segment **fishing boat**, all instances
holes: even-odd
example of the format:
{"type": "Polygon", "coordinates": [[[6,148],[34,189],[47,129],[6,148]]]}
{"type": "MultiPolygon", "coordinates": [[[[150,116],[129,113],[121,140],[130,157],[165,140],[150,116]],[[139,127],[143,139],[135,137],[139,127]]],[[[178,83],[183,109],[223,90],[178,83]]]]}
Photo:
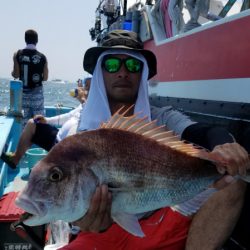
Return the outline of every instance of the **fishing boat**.
{"type": "Polygon", "coordinates": [[[52,79],[51,82],[58,84],[66,84],[66,81],[65,81],[61,79],[55,78],[56,79],[52,79]]]}
{"type": "MultiPolygon", "coordinates": [[[[250,19],[249,0],[245,0],[241,2],[240,12],[230,16],[226,14],[236,1],[229,1],[220,8],[220,12],[215,14],[210,12],[206,5],[202,10],[195,5],[199,19],[194,17],[196,13],[191,13],[188,19],[184,20],[176,14],[175,19],[169,13],[174,10],[184,10],[182,1],[164,0],[152,2],[148,0],[144,3],[136,0],[128,9],[127,1],[109,0],[100,0],[96,13],[95,27],[90,29],[91,39],[99,43],[104,34],[113,29],[129,29],[139,33],[145,48],[151,50],[156,54],[158,62],[157,67],[157,74],[149,83],[150,100],[153,105],[160,106],[171,105],[189,115],[195,120],[226,127],[234,136],[240,142],[244,140],[247,132],[250,131],[250,72],[249,68],[250,62],[249,54],[250,50],[250,19]]],[[[8,167],[5,163],[0,161],[0,221],[1,233],[5,232],[4,236],[0,237],[0,249],[43,249],[45,242],[45,234],[46,230],[44,225],[33,230],[16,223],[12,228],[15,232],[10,231],[10,225],[19,218],[22,211],[14,206],[14,200],[18,192],[26,182],[22,178],[30,168],[26,166],[21,166],[14,170],[8,167]]],[[[21,115],[18,82],[12,80],[10,84],[12,102],[7,114],[0,114],[0,154],[4,151],[14,151],[16,147],[22,129],[20,121],[21,115]]],[[[46,116],[53,116],[60,113],[68,112],[71,108],[59,106],[46,107],[46,116]]],[[[208,3],[217,1],[193,1],[208,3]]],[[[231,245],[226,249],[237,249],[231,245]]]]}

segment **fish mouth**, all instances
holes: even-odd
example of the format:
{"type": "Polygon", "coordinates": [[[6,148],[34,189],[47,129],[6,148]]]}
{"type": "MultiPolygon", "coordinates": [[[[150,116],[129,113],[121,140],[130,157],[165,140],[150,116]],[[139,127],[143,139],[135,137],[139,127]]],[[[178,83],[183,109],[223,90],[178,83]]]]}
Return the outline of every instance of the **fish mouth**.
{"type": "Polygon", "coordinates": [[[32,202],[26,197],[18,197],[15,202],[17,206],[21,208],[25,211],[20,217],[20,221],[27,225],[33,225],[33,221],[39,221],[39,218],[41,218],[45,216],[47,212],[48,209],[47,208],[43,202],[32,202]]]}
{"type": "MultiPolygon", "coordinates": [[[[24,213],[20,215],[18,222],[18,223],[22,223],[28,226],[36,226],[39,224],[35,222],[38,221],[39,221],[40,216],[35,215],[25,211],[24,213]]],[[[43,224],[42,222],[41,224],[43,224]]]]}
{"type": "Polygon", "coordinates": [[[25,211],[24,213],[20,215],[18,222],[20,223],[20,222],[28,226],[36,226],[41,225],[46,223],[42,220],[44,220],[44,216],[33,214],[29,212],[25,211]]]}

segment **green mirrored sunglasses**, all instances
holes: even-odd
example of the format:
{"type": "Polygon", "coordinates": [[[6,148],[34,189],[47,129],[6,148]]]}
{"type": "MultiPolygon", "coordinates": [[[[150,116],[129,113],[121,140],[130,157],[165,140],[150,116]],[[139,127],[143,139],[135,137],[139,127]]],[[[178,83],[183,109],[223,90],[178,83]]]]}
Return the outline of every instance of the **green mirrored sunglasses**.
{"type": "Polygon", "coordinates": [[[107,72],[111,73],[115,73],[119,71],[123,63],[128,71],[132,73],[134,73],[141,72],[143,65],[143,63],[139,60],[135,58],[131,57],[130,57],[123,59],[115,57],[106,57],[108,58],[104,58],[102,62],[102,66],[107,72]]]}

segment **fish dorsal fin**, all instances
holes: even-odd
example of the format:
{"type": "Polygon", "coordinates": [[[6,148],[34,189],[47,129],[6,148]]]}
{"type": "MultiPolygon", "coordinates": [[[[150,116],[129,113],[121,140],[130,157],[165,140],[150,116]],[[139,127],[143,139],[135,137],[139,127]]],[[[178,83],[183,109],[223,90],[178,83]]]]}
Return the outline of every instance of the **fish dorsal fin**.
{"type": "Polygon", "coordinates": [[[126,113],[133,107],[130,107],[124,111],[124,107],[122,107],[112,116],[108,122],[101,124],[100,128],[113,128],[131,132],[138,134],[151,139],[161,144],[183,153],[187,154],[191,156],[196,157],[207,160],[213,161],[209,154],[207,150],[199,146],[193,144],[186,141],[180,140],[179,136],[172,131],[167,129],[166,125],[158,126],[155,120],[149,122],[147,117],[139,118],[138,113],[131,116],[126,116],[126,113]]]}

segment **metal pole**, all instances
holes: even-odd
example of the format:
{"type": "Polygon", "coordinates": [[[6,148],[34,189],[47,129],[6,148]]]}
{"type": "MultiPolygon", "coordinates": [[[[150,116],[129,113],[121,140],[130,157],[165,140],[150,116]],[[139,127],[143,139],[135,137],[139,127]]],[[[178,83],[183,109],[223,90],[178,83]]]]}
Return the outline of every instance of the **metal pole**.
{"type": "Polygon", "coordinates": [[[126,17],[127,9],[127,0],[124,0],[123,12],[123,16],[126,17]]]}

